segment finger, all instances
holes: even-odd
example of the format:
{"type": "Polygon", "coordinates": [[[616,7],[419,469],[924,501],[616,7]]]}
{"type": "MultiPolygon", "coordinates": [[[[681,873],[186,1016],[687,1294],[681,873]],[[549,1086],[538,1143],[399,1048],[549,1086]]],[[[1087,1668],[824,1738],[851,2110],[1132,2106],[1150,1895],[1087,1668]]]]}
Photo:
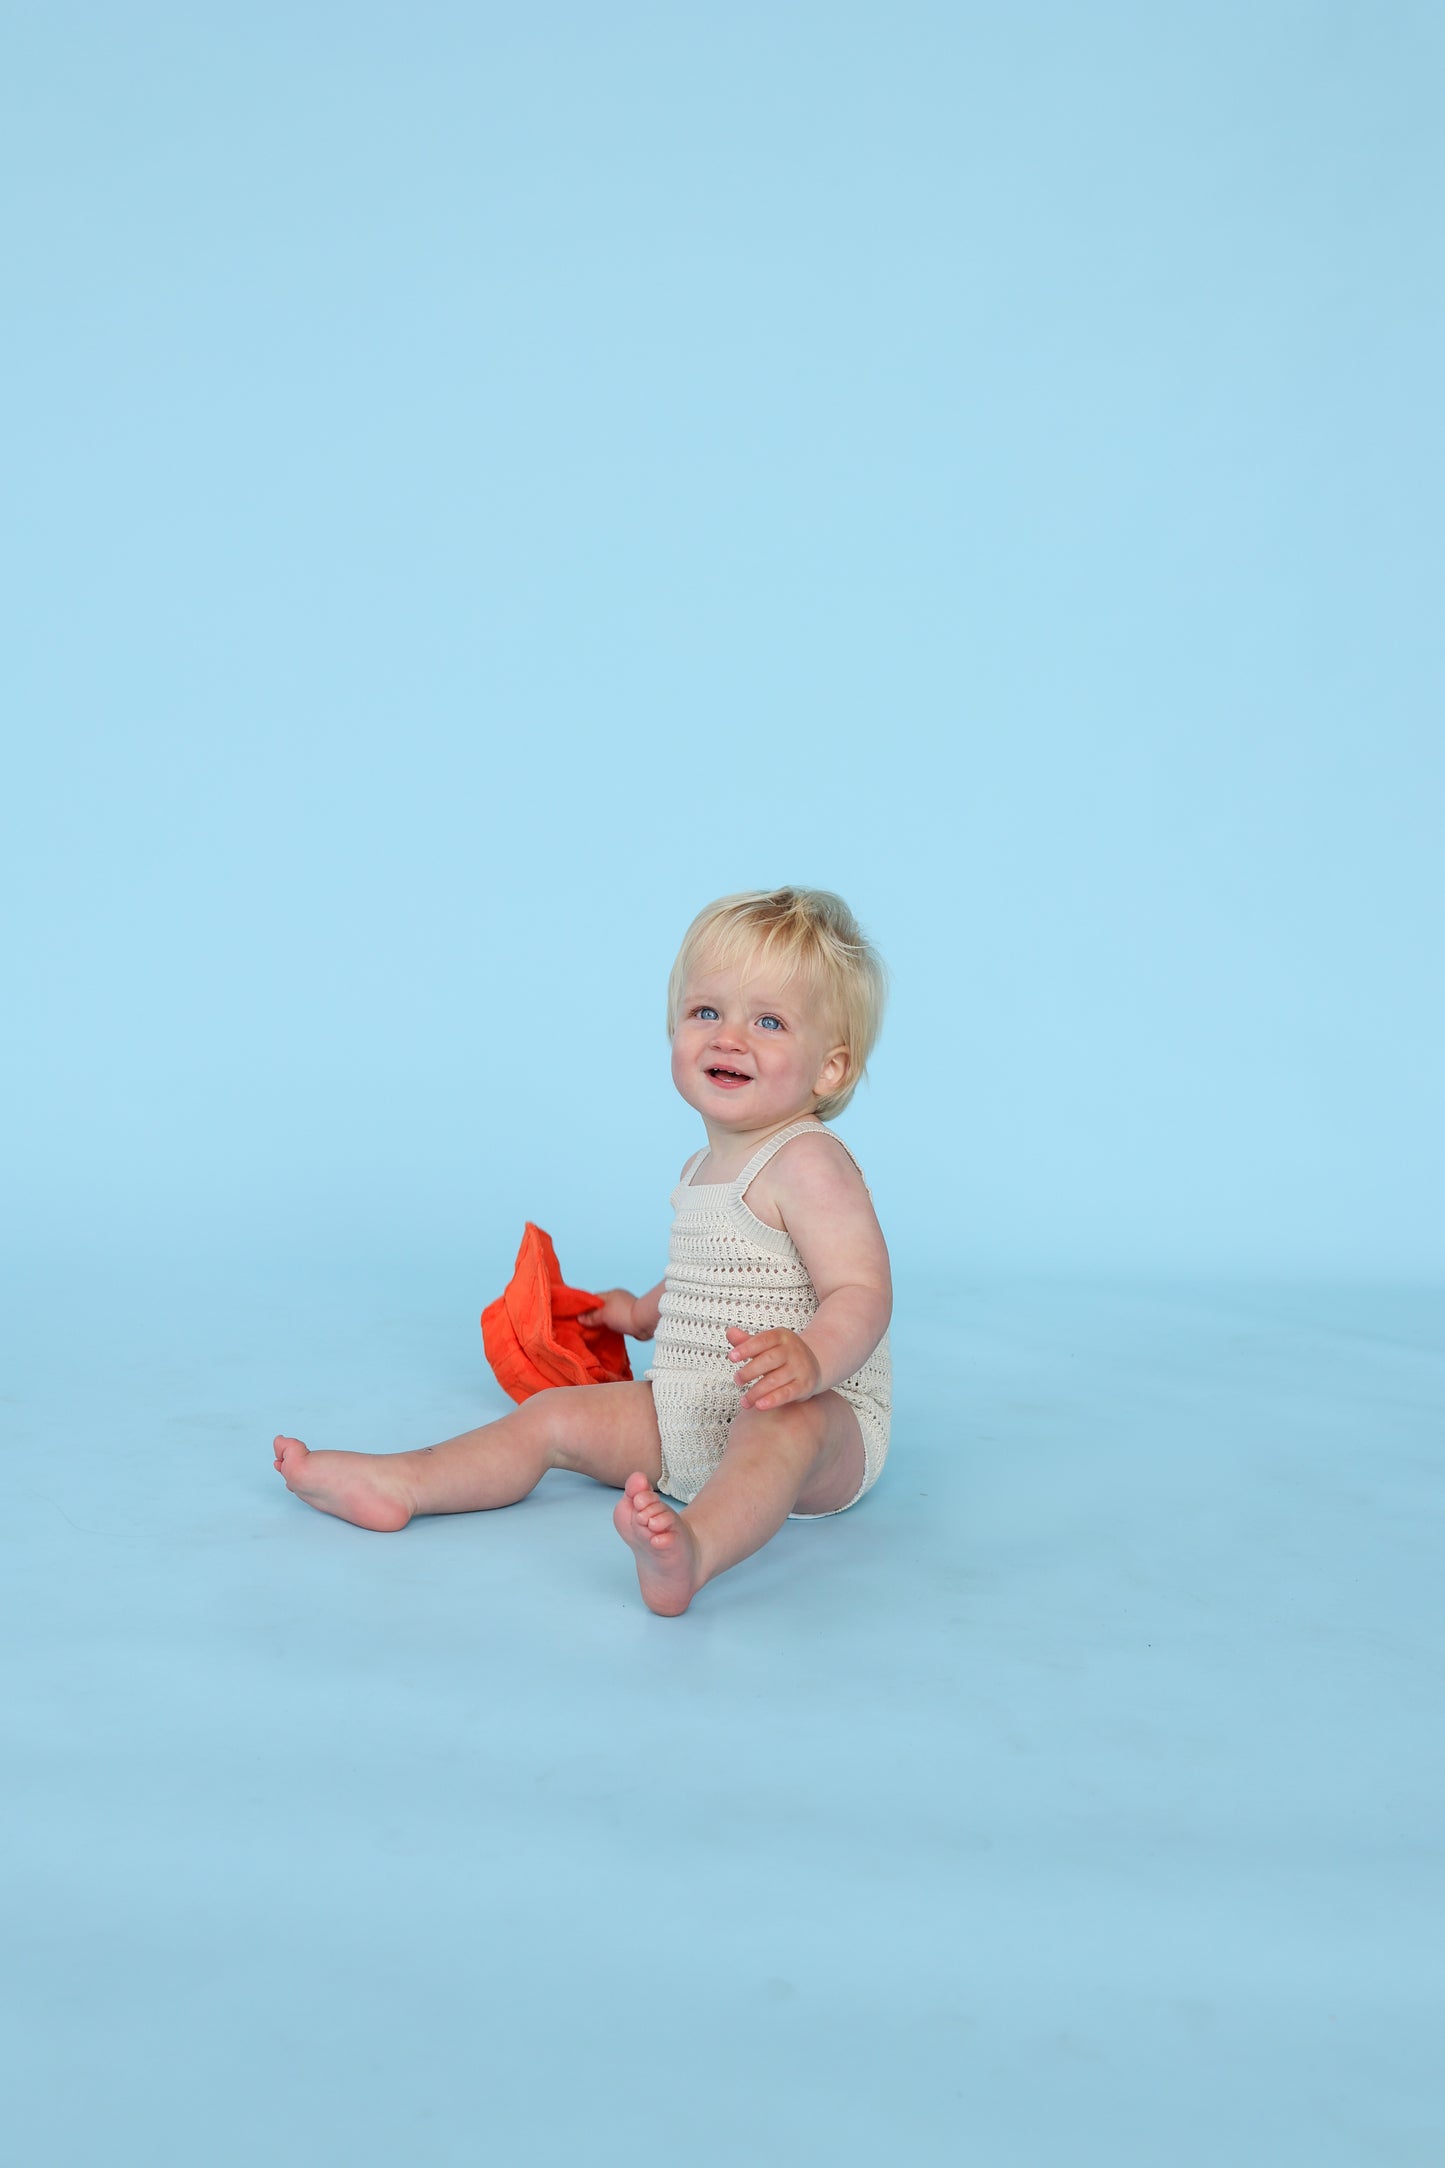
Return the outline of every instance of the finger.
{"type": "Polygon", "coordinates": [[[753,1383],[742,1396],[741,1405],[757,1408],[781,1392],[793,1392],[800,1382],[795,1375],[783,1370],[773,1372],[753,1383]]]}
{"type": "Polygon", "coordinates": [[[760,1355],[749,1358],[739,1369],[735,1375],[747,1386],[755,1385],[763,1378],[785,1367],[787,1358],[783,1349],[765,1351],[760,1355]]]}
{"type": "Polygon", "coordinates": [[[743,1336],[734,1342],[730,1350],[730,1359],[735,1362],[745,1362],[758,1353],[781,1345],[783,1335],[778,1332],[763,1332],[749,1336],[743,1336]]]}
{"type": "Polygon", "coordinates": [[[748,1403],[755,1412],[765,1412],[772,1408],[788,1404],[802,1395],[797,1382],[789,1379],[780,1386],[773,1386],[748,1403]]]}

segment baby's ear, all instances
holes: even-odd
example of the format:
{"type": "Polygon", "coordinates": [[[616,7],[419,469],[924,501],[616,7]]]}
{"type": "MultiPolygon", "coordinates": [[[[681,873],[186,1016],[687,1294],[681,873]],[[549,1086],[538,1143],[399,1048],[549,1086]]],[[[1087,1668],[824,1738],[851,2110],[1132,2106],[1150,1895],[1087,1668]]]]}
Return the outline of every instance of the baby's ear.
{"type": "Polygon", "coordinates": [[[820,1068],[814,1089],[815,1097],[826,1097],[837,1090],[846,1078],[850,1064],[847,1047],[840,1046],[833,1049],[826,1057],[820,1068]]]}

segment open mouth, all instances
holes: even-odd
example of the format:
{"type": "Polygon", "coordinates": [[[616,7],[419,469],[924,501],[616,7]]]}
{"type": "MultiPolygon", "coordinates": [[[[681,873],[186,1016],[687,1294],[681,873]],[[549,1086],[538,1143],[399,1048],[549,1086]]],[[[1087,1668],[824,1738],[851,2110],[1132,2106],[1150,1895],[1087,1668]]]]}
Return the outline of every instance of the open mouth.
{"type": "Polygon", "coordinates": [[[748,1075],[722,1066],[708,1067],[705,1073],[714,1083],[726,1088],[733,1088],[752,1080],[748,1075]]]}

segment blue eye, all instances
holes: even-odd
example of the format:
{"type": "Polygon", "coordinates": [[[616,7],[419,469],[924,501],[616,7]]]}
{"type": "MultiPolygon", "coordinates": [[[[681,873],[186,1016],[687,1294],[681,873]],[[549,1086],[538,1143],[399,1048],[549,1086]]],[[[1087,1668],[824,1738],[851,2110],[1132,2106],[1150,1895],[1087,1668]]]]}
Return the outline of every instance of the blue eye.
{"type": "Polygon", "coordinates": [[[717,1018],[718,1012],[709,1005],[700,1005],[693,1013],[701,1019],[713,1020],[717,1018]]]}
{"type": "Polygon", "coordinates": [[[765,1015],[758,1020],[761,1027],[779,1030],[784,1028],[780,1019],[771,1015],[765,1015]]]}

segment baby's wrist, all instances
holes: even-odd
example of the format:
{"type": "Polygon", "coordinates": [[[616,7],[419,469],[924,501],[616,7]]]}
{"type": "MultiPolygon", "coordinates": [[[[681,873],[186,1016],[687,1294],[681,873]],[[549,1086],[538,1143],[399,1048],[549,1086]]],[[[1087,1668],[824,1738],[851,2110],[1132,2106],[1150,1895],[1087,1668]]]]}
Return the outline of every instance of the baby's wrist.
{"type": "Polygon", "coordinates": [[[806,1352],[811,1361],[814,1373],[814,1380],[806,1397],[815,1397],[827,1388],[827,1384],[823,1361],[818,1351],[803,1333],[798,1333],[797,1337],[800,1345],[806,1352]]]}

